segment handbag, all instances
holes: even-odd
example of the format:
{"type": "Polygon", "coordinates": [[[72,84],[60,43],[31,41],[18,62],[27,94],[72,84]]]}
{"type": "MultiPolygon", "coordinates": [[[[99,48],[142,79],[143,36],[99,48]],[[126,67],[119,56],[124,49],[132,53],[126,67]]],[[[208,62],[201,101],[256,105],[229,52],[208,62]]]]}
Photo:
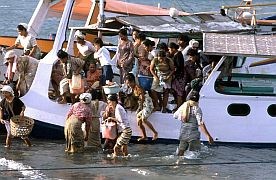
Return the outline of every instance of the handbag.
{"type": "Polygon", "coordinates": [[[104,122],[106,123],[102,124],[102,137],[108,139],[116,139],[117,137],[117,126],[115,122],[104,122]]]}

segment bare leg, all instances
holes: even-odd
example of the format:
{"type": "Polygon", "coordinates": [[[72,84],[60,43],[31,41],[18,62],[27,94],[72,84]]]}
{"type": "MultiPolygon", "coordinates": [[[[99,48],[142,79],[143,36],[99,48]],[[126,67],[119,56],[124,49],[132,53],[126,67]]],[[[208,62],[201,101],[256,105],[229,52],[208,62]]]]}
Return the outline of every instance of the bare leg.
{"type": "Polygon", "coordinates": [[[146,133],[145,128],[141,120],[138,121],[138,126],[142,133],[142,137],[137,139],[137,141],[140,141],[148,139],[147,138],[147,137],[146,133]]]}
{"type": "Polygon", "coordinates": [[[180,156],[184,156],[184,152],[186,151],[183,150],[179,150],[177,155],[180,156]]]}
{"type": "Polygon", "coordinates": [[[154,106],[154,111],[160,111],[160,107],[158,101],[159,97],[158,99],[158,93],[156,91],[152,90],[151,93],[154,106]]]}
{"type": "Polygon", "coordinates": [[[31,143],[28,137],[24,139],[23,139],[25,143],[28,147],[31,147],[31,143]]]}
{"type": "Polygon", "coordinates": [[[127,156],[128,154],[128,152],[127,145],[123,145],[121,148],[123,156],[127,156]]]}
{"type": "Polygon", "coordinates": [[[153,133],[153,137],[152,140],[156,140],[158,137],[158,133],[150,122],[146,119],[145,118],[144,122],[147,126],[153,133]]]}
{"type": "Polygon", "coordinates": [[[119,154],[119,150],[120,148],[119,147],[115,145],[114,150],[113,148],[114,152],[113,154],[115,155],[113,156],[118,156],[119,154]]]}
{"type": "Polygon", "coordinates": [[[7,136],[6,139],[6,146],[4,146],[9,148],[11,145],[11,136],[7,136]]]}
{"type": "Polygon", "coordinates": [[[162,109],[163,107],[162,112],[167,112],[166,108],[167,106],[168,101],[169,91],[168,89],[165,89],[163,93],[163,96],[162,109]]]}

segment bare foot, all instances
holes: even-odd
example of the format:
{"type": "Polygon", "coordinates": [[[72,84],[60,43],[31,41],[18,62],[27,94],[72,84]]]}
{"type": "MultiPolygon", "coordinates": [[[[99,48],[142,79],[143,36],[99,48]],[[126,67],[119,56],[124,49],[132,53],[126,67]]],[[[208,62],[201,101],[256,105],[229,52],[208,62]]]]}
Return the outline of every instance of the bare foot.
{"type": "Polygon", "coordinates": [[[140,137],[142,138],[138,138],[137,140],[138,142],[141,141],[145,141],[149,139],[146,137],[140,137]]]}
{"type": "Polygon", "coordinates": [[[153,136],[152,141],[155,141],[158,137],[158,133],[156,132],[153,136]]]}

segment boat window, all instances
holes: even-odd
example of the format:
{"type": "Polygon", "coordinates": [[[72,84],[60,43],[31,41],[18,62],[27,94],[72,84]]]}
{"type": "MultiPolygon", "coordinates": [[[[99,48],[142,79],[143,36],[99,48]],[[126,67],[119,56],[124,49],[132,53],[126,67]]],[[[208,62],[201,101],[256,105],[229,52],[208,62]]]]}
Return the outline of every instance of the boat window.
{"type": "Polygon", "coordinates": [[[259,96],[276,96],[276,76],[275,72],[276,66],[276,58],[267,58],[245,57],[226,57],[225,60],[219,68],[220,74],[217,78],[215,84],[215,88],[216,92],[223,94],[234,95],[259,96]]]}
{"type": "Polygon", "coordinates": [[[234,116],[245,116],[249,115],[250,111],[250,106],[248,104],[244,104],[234,103],[232,104],[230,104],[227,109],[227,113],[228,111],[229,115],[234,116]]]}
{"type": "Polygon", "coordinates": [[[267,109],[268,114],[273,117],[276,117],[276,104],[271,104],[267,109]]]}

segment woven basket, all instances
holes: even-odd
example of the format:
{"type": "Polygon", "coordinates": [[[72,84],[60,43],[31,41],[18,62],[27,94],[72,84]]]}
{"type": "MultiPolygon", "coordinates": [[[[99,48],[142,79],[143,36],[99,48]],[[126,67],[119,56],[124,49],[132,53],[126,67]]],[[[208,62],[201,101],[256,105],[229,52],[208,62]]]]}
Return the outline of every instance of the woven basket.
{"type": "Polygon", "coordinates": [[[28,117],[24,116],[22,120],[20,120],[20,116],[15,116],[13,117],[12,117],[10,122],[11,128],[11,134],[16,137],[28,136],[31,132],[34,125],[34,120],[28,117]]]}

